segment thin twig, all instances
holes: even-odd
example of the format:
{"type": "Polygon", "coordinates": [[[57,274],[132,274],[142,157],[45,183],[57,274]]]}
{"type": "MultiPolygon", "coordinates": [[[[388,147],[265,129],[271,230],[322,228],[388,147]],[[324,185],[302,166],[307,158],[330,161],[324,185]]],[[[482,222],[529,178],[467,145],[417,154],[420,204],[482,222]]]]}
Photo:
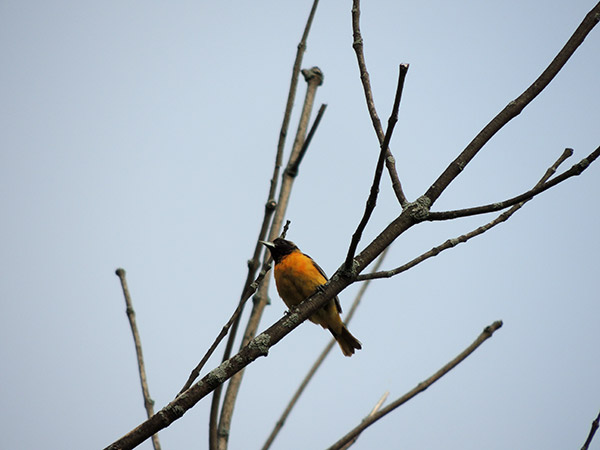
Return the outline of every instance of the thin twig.
{"type": "Polygon", "coordinates": [[[312,125],[303,143],[298,156],[295,161],[291,163],[289,167],[286,170],[289,176],[293,177],[297,176],[299,167],[311,141],[319,125],[327,106],[326,104],[322,104],[312,125]]]}
{"type": "MultiPolygon", "coordinates": [[[[368,416],[363,419],[363,422],[367,420],[368,418],[372,417],[379,411],[383,404],[386,400],[389,394],[389,391],[386,391],[379,400],[376,404],[371,411],[368,416]]],[[[360,435],[356,435],[356,436],[343,446],[342,446],[340,450],[346,450],[352,446],[358,439],[360,435]]]]}
{"type": "MultiPolygon", "coordinates": [[[[330,352],[336,343],[335,338],[330,340],[311,367],[292,397],[274,427],[261,450],[268,450],[284,425],[289,415],[307,386],[330,352]]],[[[360,288],[346,316],[344,321],[346,325],[350,323],[368,287],[369,283],[364,283],[360,288]]],[[[383,262],[389,249],[389,246],[380,256],[375,263],[373,268],[373,272],[377,271],[383,262]]]]}
{"type": "Polygon", "coordinates": [[[594,436],[599,427],[600,419],[600,412],[599,412],[597,417],[596,418],[592,423],[590,431],[584,444],[581,449],[582,450],[588,450],[594,436]]]}
{"type": "Polygon", "coordinates": [[[393,106],[391,114],[388,120],[388,124],[384,139],[381,144],[379,156],[370,193],[365,206],[365,210],[362,218],[352,238],[345,262],[345,268],[348,272],[352,267],[352,262],[363,232],[375,208],[383,169],[384,162],[393,131],[398,119],[398,114],[399,106],[402,95],[404,81],[408,70],[408,64],[401,64],[399,68],[398,83],[393,106]]]}
{"type": "MultiPolygon", "coordinates": [[[[126,307],[126,311],[133,336],[136,352],[139,372],[145,407],[148,419],[154,415],[154,402],[150,395],[143,356],[141,340],[136,322],[135,314],[126,278],[126,271],[122,268],[118,268],[115,273],[119,277],[125,299],[126,307]]],[[[152,434],[152,443],[155,450],[161,450],[158,434],[152,434]]]]}
{"type": "MultiPolygon", "coordinates": [[[[288,167],[292,166],[297,159],[299,155],[306,137],[309,120],[314,103],[317,89],[323,82],[323,74],[317,66],[310,69],[301,70],[308,85],[297,132],[289,159],[288,167]]],[[[223,450],[227,449],[230,428],[235,403],[241,384],[243,372],[239,372],[233,376],[228,385],[221,409],[217,432],[217,450],[223,450]]],[[[259,287],[240,347],[245,347],[255,335],[268,298],[267,294],[270,278],[266,278],[259,287]]],[[[283,178],[277,208],[275,212],[268,238],[270,242],[279,234],[291,192],[291,188],[295,177],[289,176],[287,169],[283,174],[283,178]]]]}
{"type": "MultiPolygon", "coordinates": [[[[368,274],[358,276],[356,281],[362,281],[380,278],[389,278],[405,271],[432,257],[436,256],[443,251],[454,247],[460,243],[463,243],[474,237],[478,236],[497,225],[507,220],[519,209],[527,202],[525,201],[514,206],[501,214],[495,219],[482,226],[468,233],[455,238],[446,240],[443,244],[435,247],[401,266],[391,270],[376,272],[375,271],[368,274]]],[[[569,157],[573,154],[573,150],[568,148],[563,153],[552,166],[548,169],[544,175],[536,185],[537,186],[541,185],[553,175],[561,164],[569,157]]]]}
{"type": "MultiPolygon", "coordinates": [[[[378,140],[381,146],[384,140],[384,134],[382,126],[375,107],[372,90],[370,83],[370,78],[367,70],[363,46],[363,40],[360,29],[360,0],[354,0],[352,10],[353,44],[353,48],[356,54],[359,70],[361,80],[369,114],[378,140]]],[[[395,160],[389,147],[385,147],[386,156],[385,161],[388,172],[392,181],[392,187],[399,202],[403,208],[408,202],[402,189],[395,165],[395,160]]]]}
{"type": "Polygon", "coordinates": [[[438,380],[444,376],[476,350],[479,346],[493,335],[502,325],[502,321],[497,321],[486,327],[473,343],[464,350],[456,357],[440,369],[434,374],[416,386],[411,390],[381,410],[365,420],[330,447],[328,450],[339,450],[348,442],[357,436],[368,427],[386,415],[428,388],[438,380]]]}
{"type": "Polygon", "coordinates": [[[490,139],[511,120],[522,112],[525,107],[530,103],[543,91],[562,68],[591,31],[600,20],[600,1],[586,16],[567,42],[548,66],[536,80],[518,97],[512,101],[489,122],[446,169],[430,187],[425,194],[432,204],[437,200],[442,193],[490,139]]]}
{"type": "Polygon", "coordinates": [[[570,169],[555,177],[551,180],[537,186],[529,191],[507,200],[476,207],[457,210],[437,212],[430,212],[426,219],[428,221],[446,220],[483,214],[502,210],[525,201],[529,200],[535,196],[553,187],[567,179],[579,175],[588,168],[590,164],[600,156],[600,146],[585,158],[573,165],[570,169]]]}

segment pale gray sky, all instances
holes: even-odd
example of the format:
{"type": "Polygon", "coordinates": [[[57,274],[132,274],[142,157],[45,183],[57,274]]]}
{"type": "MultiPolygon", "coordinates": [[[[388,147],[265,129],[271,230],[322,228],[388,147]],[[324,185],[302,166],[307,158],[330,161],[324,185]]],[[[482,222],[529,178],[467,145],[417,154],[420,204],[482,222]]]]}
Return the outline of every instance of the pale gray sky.
{"type": "MultiPolygon", "coordinates": [[[[173,398],[236,306],[261,221],[293,60],[311,2],[44,2],[6,0],[0,3],[0,234],[0,346],[1,449],[104,448],[145,418],[130,330],[115,268],[125,267],[143,341],[151,393],[159,409],[173,398]]],[[[600,407],[600,308],[598,284],[600,166],[596,163],[586,172],[535,199],[503,225],[396,278],[373,283],[350,328],[363,344],[363,351],[348,359],[336,348],[298,404],[275,443],[274,449],[325,448],[358,423],[386,390],[396,399],[455,356],[494,320],[504,319],[504,327],[458,368],[420,396],[364,432],[354,448],[550,449],[580,448],[600,407]]],[[[361,29],[378,112],[385,122],[393,100],[398,63],[411,63],[392,147],[408,198],[416,199],[481,128],[539,75],[595,3],[587,0],[564,1],[432,2],[365,1],[361,29]]],[[[329,107],[301,168],[287,214],[293,224],[288,235],[330,274],[340,265],[365,204],[378,149],[363,98],[352,43],[350,1],[323,1],[317,13],[302,67],[320,66],[326,77],[316,99],[329,107]]],[[[438,210],[466,207],[509,198],[531,187],[567,146],[576,149],[566,169],[600,145],[600,29],[596,29],[541,96],[492,140],[434,206],[438,210]]],[[[246,371],[230,437],[231,450],[259,448],[302,377],[330,337],[318,327],[305,323],[246,371]]],[[[494,218],[489,216],[447,223],[423,224],[396,241],[385,266],[396,267],[449,238],[458,236],[494,218]]],[[[208,398],[160,435],[165,450],[207,448],[208,398]]],[[[385,175],[378,206],[364,237],[365,244],[400,212],[385,175]]],[[[273,290],[260,330],[280,318],[285,308],[273,290]]],[[[350,305],[357,285],[341,294],[342,305],[350,305]]],[[[222,354],[220,349],[206,368],[213,368],[222,354]]]]}

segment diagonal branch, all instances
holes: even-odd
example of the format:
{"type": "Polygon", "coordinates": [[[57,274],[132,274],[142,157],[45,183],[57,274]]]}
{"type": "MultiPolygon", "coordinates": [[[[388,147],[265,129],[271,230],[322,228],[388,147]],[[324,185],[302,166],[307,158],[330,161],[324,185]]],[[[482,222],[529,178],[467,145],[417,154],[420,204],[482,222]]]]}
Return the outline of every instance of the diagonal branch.
{"type": "MultiPolygon", "coordinates": [[[[144,403],[148,419],[154,415],[154,401],[150,396],[142,350],[141,339],[138,330],[131,298],[126,278],[126,271],[122,268],[118,268],[115,273],[119,277],[123,292],[126,305],[126,310],[133,336],[136,352],[141,385],[144,399],[144,403]]],[[[152,434],[152,443],[155,450],[161,450],[158,434],[152,434]]]]}
{"type": "MultiPolygon", "coordinates": [[[[403,265],[394,269],[380,272],[375,271],[368,274],[358,276],[356,281],[362,281],[380,278],[388,278],[406,271],[424,261],[439,254],[443,251],[454,247],[460,243],[463,243],[472,238],[480,235],[499,224],[507,220],[519,209],[523,206],[525,202],[521,202],[501,214],[494,220],[468,233],[453,239],[449,239],[442,244],[433,248],[414,259],[403,265]]],[[[573,153],[572,149],[566,149],[563,153],[551,167],[546,172],[536,186],[541,185],[552,176],[560,165],[573,153]]]]}
{"type": "Polygon", "coordinates": [[[481,149],[497,132],[516,116],[543,91],[562,68],[591,31],[600,20],[600,3],[598,3],[586,16],[561,50],[539,77],[518,97],[512,101],[486,125],[461,153],[446,169],[431,186],[425,194],[433,204],[447,187],[454,180],[481,149]]]}
{"type": "MultiPolygon", "coordinates": [[[[357,58],[361,80],[369,114],[379,142],[382,144],[384,140],[384,134],[382,126],[375,107],[370,80],[366,65],[363,48],[363,41],[360,29],[360,0],[354,0],[352,10],[353,45],[357,58]]],[[[388,146],[384,146],[386,167],[392,181],[392,187],[397,198],[403,208],[408,202],[402,189],[395,165],[395,160],[388,146]]]]}
{"type": "Polygon", "coordinates": [[[431,221],[446,220],[488,213],[502,210],[525,201],[529,200],[535,196],[553,187],[569,178],[580,175],[584,171],[600,156],[600,146],[586,157],[566,171],[547,182],[538,185],[534,188],[524,193],[510,199],[503,201],[477,207],[449,211],[437,212],[430,212],[426,220],[431,221]]]}
{"type": "Polygon", "coordinates": [[[345,268],[348,272],[352,267],[352,263],[358,244],[360,240],[372,213],[375,208],[383,169],[383,165],[394,128],[398,120],[398,114],[399,106],[402,95],[404,81],[408,70],[408,64],[401,64],[399,67],[399,72],[397,88],[391,114],[388,120],[388,126],[382,143],[373,181],[366,204],[363,216],[352,238],[345,262],[345,268]]]}
{"type": "Polygon", "coordinates": [[[464,350],[456,357],[427,379],[416,386],[410,391],[373,415],[367,418],[356,427],[335,443],[327,450],[338,450],[357,436],[368,427],[383,417],[425,390],[453,369],[477,349],[482,344],[494,334],[502,325],[502,321],[497,321],[486,327],[473,343],[464,350]]]}
{"type": "Polygon", "coordinates": [[[589,433],[585,442],[581,449],[582,450],[588,450],[594,436],[599,427],[600,419],[600,412],[599,412],[597,417],[596,418],[592,423],[589,433]]]}
{"type": "Polygon", "coordinates": [[[310,143],[318,127],[323,116],[327,106],[326,104],[322,104],[312,125],[303,143],[299,153],[297,157],[286,169],[287,174],[291,177],[296,177],[298,173],[299,167],[310,143]]]}

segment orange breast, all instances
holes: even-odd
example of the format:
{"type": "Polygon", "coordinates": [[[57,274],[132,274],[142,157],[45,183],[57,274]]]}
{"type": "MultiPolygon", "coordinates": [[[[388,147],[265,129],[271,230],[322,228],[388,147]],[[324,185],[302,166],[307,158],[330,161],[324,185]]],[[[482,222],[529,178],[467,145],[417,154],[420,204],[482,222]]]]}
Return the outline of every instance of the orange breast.
{"type": "Polygon", "coordinates": [[[278,292],[288,308],[298,305],[299,303],[313,294],[319,285],[325,284],[327,280],[318,270],[310,258],[298,251],[296,251],[284,257],[275,267],[274,274],[278,292]]]}

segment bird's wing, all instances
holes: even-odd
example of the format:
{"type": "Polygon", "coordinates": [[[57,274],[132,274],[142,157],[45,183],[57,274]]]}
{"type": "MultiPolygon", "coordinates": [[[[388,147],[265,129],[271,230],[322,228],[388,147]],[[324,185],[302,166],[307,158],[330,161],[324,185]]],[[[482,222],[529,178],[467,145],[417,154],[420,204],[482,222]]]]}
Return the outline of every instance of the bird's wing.
{"type": "MultiPolygon", "coordinates": [[[[313,265],[326,280],[330,280],[329,279],[322,268],[308,255],[305,254],[312,262],[313,265]]],[[[336,296],[334,299],[337,311],[341,314],[342,310],[340,302],[338,297],[336,296]]]]}

